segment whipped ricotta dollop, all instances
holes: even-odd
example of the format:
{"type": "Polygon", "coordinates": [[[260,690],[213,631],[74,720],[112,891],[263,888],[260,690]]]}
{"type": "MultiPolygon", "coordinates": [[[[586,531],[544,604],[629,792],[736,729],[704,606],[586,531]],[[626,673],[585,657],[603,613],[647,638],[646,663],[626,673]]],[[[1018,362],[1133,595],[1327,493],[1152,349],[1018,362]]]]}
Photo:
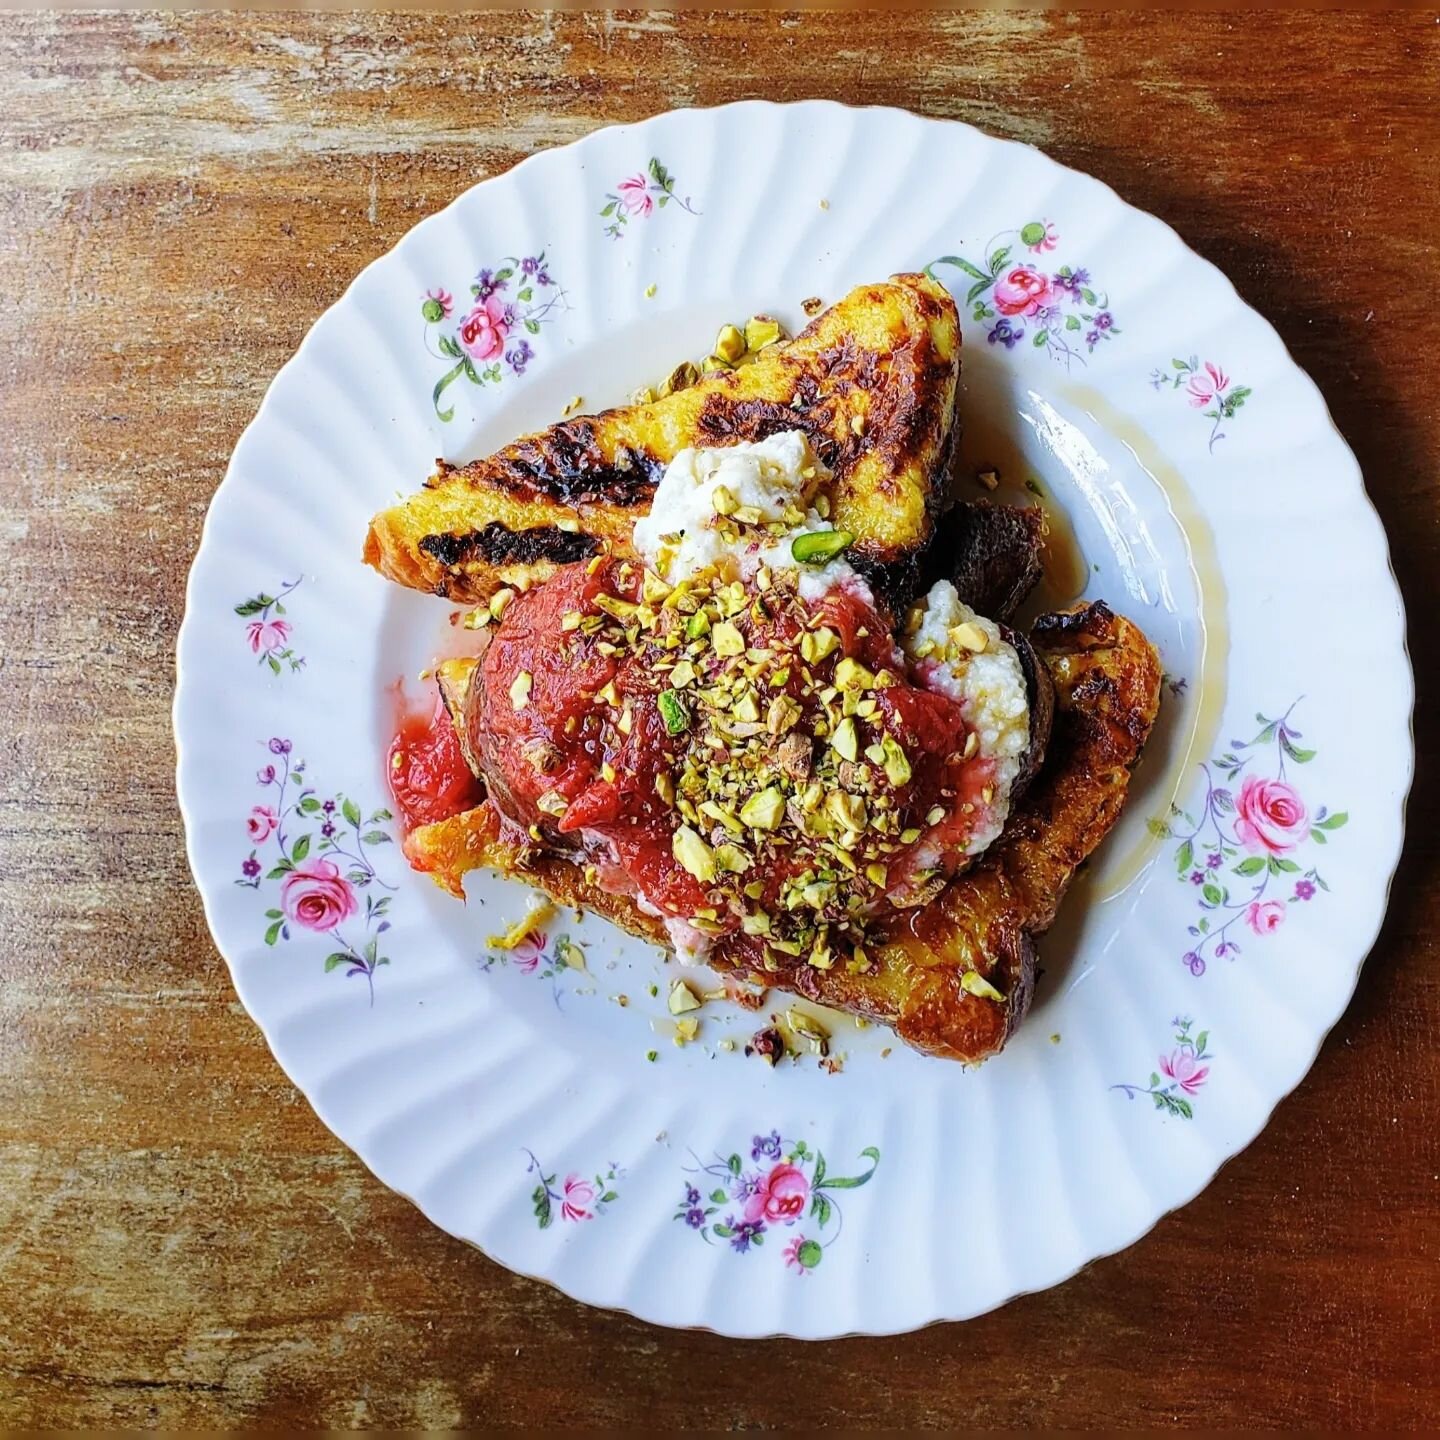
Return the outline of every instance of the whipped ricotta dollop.
{"type": "Polygon", "coordinates": [[[994,797],[984,825],[977,827],[966,850],[976,855],[999,836],[1009,812],[1011,792],[1030,741],[1029,697],[1025,673],[1016,649],[1005,641],[998,626],[963,603],[951,582],[937,581],[911,616],[903,647],[925,685],[960,702],[966,720],[975,732],[980,756],[994,761],[994,797]]]}
{"type": "Polygon", "coordinates": [[[730,559],[738,563],[741,576],[747,578],[761,568],[798,571],[798,592],[805,600],[815,600],[842,583],[868,588],[841,554],[823,564],[804,564],[794,558],[792,548],[799,535],[834,533],[835,527],[820,513],[821,491],[833,476],[815,453],[805,432],[785,431],[764,440],[711,448],[686,448],[673,457],[656,491],[649,514],[634,526],[634,546],[646,563],[671,584],[730,559]]]}

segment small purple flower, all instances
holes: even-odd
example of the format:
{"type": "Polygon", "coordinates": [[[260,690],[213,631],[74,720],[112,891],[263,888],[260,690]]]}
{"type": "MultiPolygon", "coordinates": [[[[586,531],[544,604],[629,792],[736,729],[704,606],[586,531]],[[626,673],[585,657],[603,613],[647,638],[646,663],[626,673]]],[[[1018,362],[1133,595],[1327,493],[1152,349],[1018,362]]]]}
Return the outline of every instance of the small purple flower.
{"type": "Polygon", "coordinates": [[[731,1193],[733,1198],[738,1201],[744,1201],[760,1191],[763,1187],[763,1178],[757,1171],[734,1178],[731,1185],[731,1193]]]}
{"type": "Polygon", "coordinates": [[[553,283],[548,271],[542,267],[537,273],[535,277],[537,283],[543,287],[548,287],[553,283]]]}
{"type": "Polygon", "coordinates": [[[1309,900],[1316,894],[1316,887],[1310,879],[1302,879],[1296,882],[1295,891],[1295,899],[1300,900],[1309,900]]]}
{"type": "Polygon", "coordinates": [[[727,1216],[725,1225],[733,1231],[730,1240],[731,1247],[739,1253],[745,1253],[749,1249],[752,1242],[764,1232],[764,1221],[754,1221],[736,1220],[734,1216],[727,1216]]]}
{"type": "Polygon", "coordinates": [[[262,785],[269,785],[274,783],[276,779],[276,771],[274,766],[268,764],[257,771],[257,781],[262,785]]]}
{"type": "Polygon", "coordinates": [[[781,1151],[781,1142],[778,1131],[773,1131],[767,1136],[755,1135],[752,1139],[752,1159],[757,1160],[762,1158],[779,1159],[781,1151]]]}
{"type": "Polygon", "coordinates": [[[493,271],[487,268],[479,271],[476,277],[475,284],[476,298],[481,301],[488,299],[498,289],[504,288],[504,282],[496,279],[493,271]]]}
{"type": "Polygon", "coordinates": [[[1053,282],[1056,288],[1064,292],[1073,300],[1078,299],[1083,288],[1089,281],[1089,272],[1082,268],[1065,273],[1058,273],[1053,276],[1053,282]]]}
{"type": "Polygon", "coordinates": [[[517,376],[523,374],[530,360],[534,358],[534,351],[528,341],[522,340],[506,354],[506,359],[517,376]]]}
{"type": "Polygon", "coordinates": [[[1222,958],[1229,953],[1235,948],[1231,942],[1221,941],[1216,947],[1216,954],[1217,958],[1222,958]]]}
{"type": "Polygon", "coordinates": [[[1193,975],[1198,976],[1203,974],[1206,968],[1204,959],[1195,951],[1190,951],[1183,957],[1183,961],[1193,975]]]}
{"type": "Polygon", "coordinates": [[[1222,855],[1217,852],[1212,852],[1207,856],[1206,865],[1209,869],[1216,869],[1220,867],[1222,863],[1222,855]]]}
{"type": "Polygon", "coordinates": [[[993,344],[1000,343],[1011,349],[1024,338],[1025,332],[1024,327],[1014,327],[1008,319],[1001,318],[989,332],[987,336],[988,343],[993,344]]]}
{"type": "Polygon", "coordinates": [[[1113,325],[1113,317],[1109,311],[1102,311],[1095,316],[1094,324],[1097,330],[1102,331],[1111,329],[1113,325]]]}
{"type": "Polygon", "coordinates": [[[336,808],[335,803],[333,799],[327,799],[322,804],[322,810],[327,814],[333,814],[336,808]]]}
{"type": "Polygon", "coordinates": [[[1099,331],[1092,330],[1086,333],[1085,340],[1088,348],[1093,350],[1096,344],[1098,344],[1101,337],[1099,331]]]}
{"type": "Polygon", "coordinates": [[[328,838],[333,837],[335,830],[333,823],[327,820],[321,827],[320,832],[324,837],[328,838]]]}
{"type": "Polygon", "coordinates": [[[276,755],[283,755],[291,752],[292,744],[290,740],[277,737],[272,737],[269,742],[268,749],[276,755]]]}
{"type": "Polygon", "coordinates": [[[537,257],[526,257],[521,260],[520,265],[521,273],[526,276],[534,276],[541,265],[537,257]]]}
{"type": "Polygon", "coordinates": [[[694,1206],[698,1204],[700,1200],[700,1192],[695,1186],[686,1185],[686,1204],[690,1206],[694,1206]]]}
{"type": "Polygon", "coordinates": [[[260,862],[252,855],[242,862],[241,870],[244,875],[249,878],[255,878],[260,874],[261,868],[260,862]]]}
{"type": "Polygon", "coordinates": [[[685,1222],[690,1228],[699,1229],[704,1227],[706,1217],[703,1209],[697,1206],[693,1206],[685,1212],[685,1222]]]}
{"type": "Polygon", "coordinates": [[[1195,870],[1191,872],[1190,879],[1192,884],[1199,885],[1203,884],[1206,878],[1204,872],[1200,870],[1195,870]]]}
{"type": "Polygon", "coordinates": [[[518,314],[514,305],[508,304],[503,307],[502,316],[502,322],[507,330],[514,328],[518,321],[518,314]]]}

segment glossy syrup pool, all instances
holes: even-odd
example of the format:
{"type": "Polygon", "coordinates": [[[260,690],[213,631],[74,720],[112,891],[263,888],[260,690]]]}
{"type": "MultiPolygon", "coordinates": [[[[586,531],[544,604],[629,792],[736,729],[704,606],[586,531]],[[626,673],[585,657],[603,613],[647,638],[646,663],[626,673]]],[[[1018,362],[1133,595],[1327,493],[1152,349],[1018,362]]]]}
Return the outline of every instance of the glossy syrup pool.
{"type": "MultiPolygon", "coordinates": [[[[1023,378],[981,346],[966,350],[960,401],[963,431],[957,463],[958,498],[1041,505],[1048,519],[1044,579],[1018,617],[1022,627],[1042,611],[1100,598],[1141,626],[1160,651],[1167,676],[1160,715],[1118,824],[1074,883],[1054,928],[1040,943],[1043,976],[1034,1010],[1051,1008],[1096,965],[1109,963],[1149,879],[1158,847],[1145,822],[1162,815],[1214,738],[1220,712],[1226,644],[1223,586],[1207,524],[1193,505],[1184,479],[1151,440],[1079,378],[1027,368],[1023,378]],[[975,478],[981,470],[998,474],[994,493],[975,478]]],[[[700,1042],[676,1052],[665,994],[682,973],[698,991],[719,988],[709,971],[682,969],[598,918],[565,910],[549,921],[549,935],[568,934],[583,945],[587,969],[546,980],[494,959],[484,981],[506,987],[506,1005],[533,1020],[537,1035],[552,1035],[556,1011],[586,1021],[565,1026],[566,1044],[643,1060],[651,1050],[689,1063],[742,1062],[744,1041],[760,1026],[796,1007],[821,1018],[851,1063],[918,1064],[943,1064],[912,1054],[884,1027],[861,1028],[847,1016],[773,992],[758,1013],[719,1000],[705,1004],[700,1042]]],[[[671,313],[613,352],[603,392],[596,387],[593,356],[571,355],[540,386],[520,388],[514,404],[493,412],[446,457],[462,462],[554,421],[577,394],[588,412],[624,402],[633,388],[656,379],[656,368],[639,357],[687,353],[687,336],[708,335],[723,316],[693,316],[683,325],[671,313]]],[[[411,704],[433,683],[419,677],[442,657],[473,652],[477,637],[451,621],[460,607],[389,586],[380,648],[387,681],[399,677],[411,704]]],[[[466,907],[424,884],[427,929],[478,967],[494,955],[485,942],[524,913],[528,899],[519,887],[480,871],[468,877],[466,907]]],[[[1042,1042],[1053,1024],[1034,1017],[1012,1044],[1042,1042]]],[[[394,723],[394,693],[377,701],[377,732],[394,723]]],[[[754,1062],[724,1066],[747,1075],[754,1062]]]]}

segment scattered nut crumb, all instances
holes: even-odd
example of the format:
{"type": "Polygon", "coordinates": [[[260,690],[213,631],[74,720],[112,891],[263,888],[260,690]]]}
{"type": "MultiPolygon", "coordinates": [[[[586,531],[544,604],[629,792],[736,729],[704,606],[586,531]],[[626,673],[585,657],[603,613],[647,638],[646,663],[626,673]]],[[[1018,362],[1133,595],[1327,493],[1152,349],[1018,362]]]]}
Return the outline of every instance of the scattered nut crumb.
{"type": "Polygon", "coordinates": [[[657,292],[658,288],[657,284],[653,282],[646,287],[644,292],[645,298],[654,298],[657,292]]]}
{"type": "Polygon", "coordinates": [[[629,1000],[628,996],[622,993],[612,997],[621,1008],[628,1008],[629,1000]]]}
{"type": "Polygon", "coordinates": [[[808,317],[812,317],[824,308],[824,301],[819,297],[810,297],[802,301],[802,309],[808,317]]]}
{"type": "Polygon", "coordinates": [[[562,417],[568,416],[576,412],[584,404],[583,396],[579,395],[574,395],[566,404],[562,412],[562,417]]]}
{"type": "Polygon", "coordinates": [[[891,1053],[891,1047],[886,1046],[880,1052],[881,1058],[887,1058],[891,1053]]]}
{"type": "Polygon", "coordinates": [[[997,490],[999,483],[999,477],[997,472],[993,469],[978,472],[977,478],[980,484],[989,491],[997,490]]]}
{"type": "Polygon", "coordinates": [[[822,198],[819,202],[819,206],[822,211],[828,211],[830,207],[830,203],[827,198],[822,198]]]}
{"type": "Polygon", "coordinates": [[[1050,1034],[1050,1043],[1057,1045],[1061,1043],[1061,1036],[1059,1032],[1050,1034]]]}

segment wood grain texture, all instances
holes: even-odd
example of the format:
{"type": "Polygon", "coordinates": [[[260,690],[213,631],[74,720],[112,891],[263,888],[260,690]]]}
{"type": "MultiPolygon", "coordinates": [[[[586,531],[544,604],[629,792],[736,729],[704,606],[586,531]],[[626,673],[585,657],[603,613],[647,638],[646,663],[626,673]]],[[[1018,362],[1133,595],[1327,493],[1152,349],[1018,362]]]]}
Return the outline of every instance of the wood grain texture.
{"type": "Polygon", "coordinates": [[[968,15],[503,15],[459,17],[0,17],[0,711],[6,718],[0,774],[0,1420],[15,1424],[625,1424],[735,1426],[1140,1424],[1418,1426],[1440,1414],[1440,1000],[1432,665],[1440,556],[1439,324],[1434,273],[1440,37],[1433,15],[1012,14],[968,15]],[[1415,629],[1421,766],[1391,915],[1356,998],[1300,1090],[1201,1198],[1128,1252],[979,1321],[893,1340],[741,1345],[587,1310],[442,1235],[369,1177],[293,1093],[235,1000],[188,879],[174,799],[168,705],[186,572],[228,453],[279,365],[360,268],[472,182],[608,121],[751,95],[897,103],[1032,142],[1111,183],[1226,269],[1320,383],[1387,523],[1415,629]]]}

